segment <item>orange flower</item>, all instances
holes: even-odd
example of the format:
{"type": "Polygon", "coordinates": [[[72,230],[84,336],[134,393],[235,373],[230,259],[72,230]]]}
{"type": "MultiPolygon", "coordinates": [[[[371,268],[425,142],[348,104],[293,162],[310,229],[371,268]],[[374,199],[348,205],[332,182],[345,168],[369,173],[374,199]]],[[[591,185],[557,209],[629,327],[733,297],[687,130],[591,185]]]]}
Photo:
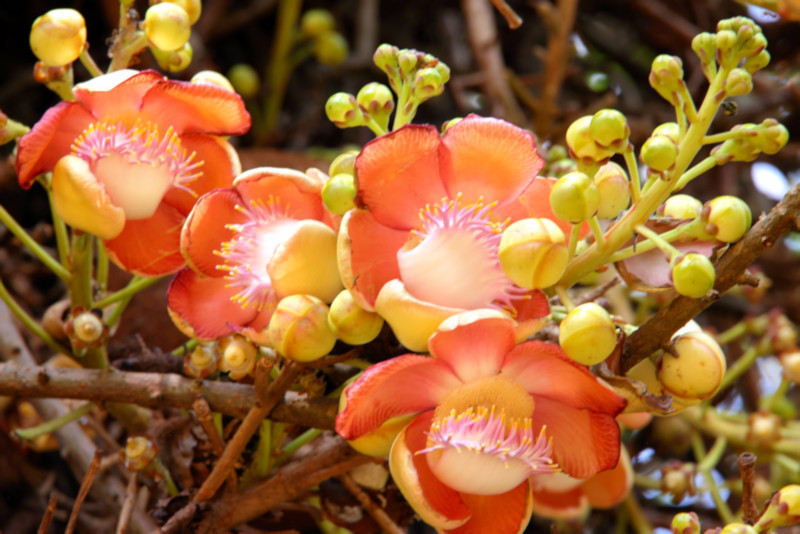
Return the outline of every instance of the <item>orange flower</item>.
{"type": "Polygon", "coordinates": [[[144,276],[156,276],[176,271],[185,264],[179,250],[180,228],[198,196],[214,188],[228,186],[239,170],[238,158],[229,143],[219,136],[243,134],[250,128],[250,118],[239,96],[215,85],[172,81],[153,71],[122,70],[95,78],[74,88],[75,101],[62,102],[51,108],[19,143],[16,168],[20,185],[28,189],[40,173],[52,171],[53,205],[61,217],[75,229],[95,234],[102,239],[111,259],[125,270],[144,276]]]}
{"type": "Polygon", "coordinates": [[[600,383],[586,368],[570,361],[556,344],[530,340],[515,346],[514,321],[501,311],[484,309],[460,313],[444,320],[428,342],[431,357],[412,354],[397,357],[370,367],[345,391],[344,408],[336,419],[336,431],[360,450],[380,454],[393,439],[389,459],[392,475],[409,503],[424,520],[439,530],[464,534],[490,532],[498,534],[520,532],[528,522],[534,506],[535,488],[554,475],[585,479],[616,466],[620,452],[620,430],[614,418],[627,404],[620,396],[600,383]]]}

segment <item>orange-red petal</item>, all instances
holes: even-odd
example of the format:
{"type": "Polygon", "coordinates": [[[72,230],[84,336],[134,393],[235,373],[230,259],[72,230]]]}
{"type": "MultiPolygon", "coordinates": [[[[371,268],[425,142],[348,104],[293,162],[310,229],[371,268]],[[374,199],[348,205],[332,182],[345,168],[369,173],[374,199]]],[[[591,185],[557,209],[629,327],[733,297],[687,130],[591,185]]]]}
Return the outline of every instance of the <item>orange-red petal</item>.
{"type": "Polygon", "coordinates": [[[397,130],[373,140],[366,145],[356,160],[356,173],[360,199],[377,221],[386,226],[397,229],[408,230],[419,226],[419,211],[426,206],[439,203],[447,194],[439,176],[439,154],[440,137],[436,129],[428,125],[407,125],[397,130]]]}
{"type": "Polygon", "coordinates": [[[199,198],[187,218],[181,232],[180,241],[181,250],[189,266],[207,276],[216,277],[221,277],[224,273],[215,267],[223,262],[219,256],[214,254],[214,250],[221,250],[222,243],[229,241],[235,236],[235,232],[225,226],[229,224],[240,224],[246,221],[246,215],[235,208],[242,203],[242,199],[233,189],[216,189],[204,195],[199,198]]]}
{"type": "Polygon", "coordinates": [[[527,480],[515,488],[505,493],[497,495],[479,495],[461,494],[461,499],[470,510],[471,515],[468,521],[460,527],[445,531],[454,534],[483,534],[491,532],[493,534],[517,534],[523,532],[529,523],[532,511],[530,484],[527,480]]]}
{"type": "Polygon", "coordinates": [[[140,72],[125,70],[111,73],[77,85],[73,90],[76,100],[89,109],[96,118],[135,120],[140,110],[143,96],[156,84],[165,82],[165,77],[154,70],[147,70],[140,72]]]}
{"type": "Polygon", "coordinates": [[[583,484],[582,489],[592,507],[605,509],[614,507],[622,501],[631,490],[633,482],[633,471],[627,450],[622,446],[619,460],[614,468],[599,473],[590,478],[583,484]]]}
{"type": "Polygon", "coordinates": [[[274,198],[285,209],[288,216],[297,219],[312,219],[319,220],[323,218],[324,210],[321,198],[321,186],[320,182],[299,171],[286,168],[260,167],[243,172],[234,180],[234,187],[242,198],[245,205],[249,205],[254,202],[259,203],[266,203],[270,198],[274,198]]]}
{"type": "Polygon", "coordinates": [[[589,502],[581,486],[576,486],[564,491],[556,491],[543,487],[538,487],[534,481],[532,494],[533,498],[533,512],[538,516],[556,519],[571,519],[579,517],[588,510],[589,502]]]}
{"type": "Polygon", "coordinates": [[[354,439],[374,430],[391,417],[416,413],[434,408],[443,393],[462,384],[446,364],[426,356],[408,354],[379,363],[368,368],[346,391],[347,407],[336,417],[336,432],[346,439],[354,439]]]}
{"type": "Polygon", "coordinates": [[[442,179],[450,198],[460,194],[466,202],[471,203],[483,197],[484,203],[497,202],[501,205],[514,199],[526,189],[544,165],[544,160],[537,150],[535,139],[531,133],[505,121],[471,115],[448,129],[442,137],[440,152],[442,179]]]}

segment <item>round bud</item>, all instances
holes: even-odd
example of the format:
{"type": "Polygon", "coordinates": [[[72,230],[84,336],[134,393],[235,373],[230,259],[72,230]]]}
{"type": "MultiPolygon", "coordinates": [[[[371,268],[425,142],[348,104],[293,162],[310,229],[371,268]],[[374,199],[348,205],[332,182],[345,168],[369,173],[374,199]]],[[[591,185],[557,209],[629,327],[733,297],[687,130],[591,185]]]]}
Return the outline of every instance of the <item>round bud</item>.
{"type": "Polygon", "coordinates": [[[689,253],[679,258],[673,264],[671,273],[673,285],[678,293],[684,296],[695,298],[700,298],[704,296],[713,288],[715,280],[715,269],[709,258],[699,253],[689,253]]]}
{"type": "Polygon", "coordinates": [[[576,171],[565,175],[558,179],[551,190],[549,197],[550,204],[556,216],[561,219],[576,224],[591,218],[598,210],[600,199],[600,194],[598,188],[589,176],[581,172],[576,171]]]}
{"type": "Polygon", "coordinates": [[[191,35],[191,26],[187,12],[181,7],[172,3],[161,3],[150,6],[146,11],[144,23],[145,34],[152,45],[160,51],[175,51],[181,49],[188,41],[191,35]]]}
{"type": "Polygon", "coordinates": [[[219,352],[216,345],[204,343],[196,346],[194,350],[186,354],[184,358],[184,371],[186,375],[194,378],[205,379],[217,372],[218,368],[219,352]]]}
{"type": "Polygon", "coordinates": [[[593,180],[599,192],[600,198],[597,216],[601,219],[613,219],[617,217],[621,211],[628,207],[630,200],[630,186],[627,174],[624,169],[614,162],[609,162],[598,169],[594,176],[593,180]]]}
{"type": "Polygon", "coordinates": [[[268,331],[271,345],[283,357],[297,361],[304,362],[316,360],[323,357],[329,353],[335,345],[336,337],[328,323],[328,306],[318,298],[308,295],[297,294],[283,298],[278,304],[269,324],[268,331]]]}
{"type": "Polygon", "coordinates": [[[333,66],[341,65],[347,57],[349,50],[349,46],[345,38],[337,32],[333,31],[329,31],[315,38],[314,47],[314,54],[317,60],[324,65],[333,66]]]}
{"type": "Polygon", "coordinates": [[[361,126],[365,124],[363,113],[359,107],[355,97],[351,94],[344,92],[339,92],[330,96],[327,101],[325,107],[326,116],[336,127],[343,128],[361,126]]]}
{"type": "Polygon", "coordinates": [[[417,69],[418,57],[416,52],[408,49],[402,49],[397,52],[397,61],[400,72],[406,79],[417,69]]]}
{"type": "Polygon", "coordinates": [[[157,452],[157,447],[147,438],[143,436],[128,437],[124,451],[124,462],[127,469],[131,471],[140,471],[146,468],[156,456],[157,452]]]}
{"type": "Polygon", "coordinates": [[[697,514],[693,512],[682,512],[675,515],[671,523],[671,531],[675,534],[700,534],[700,523],[697,514]]]}
{"type": "Polygon", "coordinates": [[[752,74],[766,67],[769,63],[771,59],[770,53],[763,49],[762,51],[754,56],[749,57],[745,60],[744,67],[748,72],[752,74]]]}
{"type": "Polygon", "coordinates": [[[107,332],[107,328],[99,315],[91,311],[86,311],[78,315],[72,320],[71,337],[75,338],[87,346],[91,346],[100,340],[107,332]]]}
{"type": "Polygon", "coordinates": [[[418,71],[414,81],[413,92],[416,97],[422,100],[436,96],[442,93],[446,82],[441,75],[439,70],[435,68],[423,68],[418,71]]]}
{"type": "Polygon", "coordinates": [[[188,15],[190,24],[193,25],[198,21],[202,10],[201,0],[161,0],[162,2],[166,2],[174,4],[184,9],[188,15]]]}
{"type": "Polygon", "coordinates": [[[360,152],[356,150],[351,150],[338,155],[330,164],[328,172],[329,176],[334,176],[338,174],[344,174],[355,175],[355,163],[356,159],[360,152]]]}
{"type": "Polygon", "coordinates": [[[237,63],[231,67],[228,73],[228,77],[235,91],[243,97],[248,98],[256,96],[260,89],[260,78],[258,72],[251,65],[243,63],[237,63]]]}
{"type": "Polygon", "coordinates": [[[771,155],[776,153],[784,147],[788,141],[789,137],[788,129],[782,124],[773,119],[766,119],[758,126],[759,134],[757,138],[758,147],[763,153],[771,155]]]}
{"type": "Polygon", "coordinates": [[[758,534],[758,532],[755,528],[750,525],[743,523],[729,523],[722,528],[720,534],[758,534]]]}
{"type": "Polygon", "coordinates": [[[678,151],[676,143],[668,137],[663,135],[653,135],[645,141],[640,152],[640,157],[643,163],[653,170],[658,172],[662,172],[667,170],[673,166],[677,157],[678,151]]]}
{"type": "Polygon", "coordinates": [[[553,221],[545,218],[520,219],[504,229],[498,249],[499,262],[506,275],[518,286],[527,289],[533,289],[549,287],[557,282],[564,272],[569,259],[564,233],[553,221]]]}
{"type": "Polygon", "coordinates": [[[792,484],[783,487],[778,491],[773,494],[766,508],[753,527],[759,532],[765,532],[780,527],[792,525],[800,521],[800,485],[792,484]]]}
{"type": "Polygon", "coordinates": [[[783,377],[788,380],[792,381],[796,384],[800,384],[800,351],[796,348],[793,350],[780,353],[779,357],[783,372],[783,377]]]}
{"type": "Polygon", "coordinates": [[[35,20],[32,26],[29,38],[30,47],[38,59],[48,66],[60,66],[69,64],[78,59],[86,44],[87,36],[85,21],[82,15],[76,10],[67,8],[62,8],[49,11],[35,20]]]}
{"type": "Polygon", "coordinates": [[[195,75],[193,75],[190,81],[193,83],[204,83],[218,86],[229,91],[233,92],[234,88],[230,81],[223,75],[215,71],[209,70],[198,71],[195,75]]]}
{"type": "Polygon", "coordinates": [[[569,127],[566,133],[566,141],[570,151],[573,156],[579,159],[585,159],[594,162],[605,161],[612,156],[614,152],[597,144],[591,132],[592,115],[586,115],[573,122],[569,127]]]}
{"type": "Polygon", "coordinates": [[[724,87],[727,96],[733,97],[747,94],[751,92],[753,88],[753,83],[751,74],[744,69],[740,68],[734,68],[727,77],[724,87]]]}
{"type": "Polygon", "coordinates": [[[349,290],[344,290],[331,302],[328,318],[328,323],[331,329],[339,339],[351,345],[363,345],[375,339],[380,333],[385,320],[377,313],[368,311],[357,304],[349,290]]]}
{"type": "Polygon", "coordinates": [[[610,147],[616,149],[621,148],[630,134],[630,130],[625,115],[618,111],[613,109],[603,109],[593,114],[590,124],[590,132],[596,143],[603,147],[610,147]]]}
{"type": "Polygon", "coordinates": [[[603,362],[614,350],[617,343],[617,335],[615,326],[611,317],[605,309],[596,303],[591,302],[579,305],[567,314],[559,326],[559,344],[569,358],[577,362],[588,366],[603,362]]]}
{"type": "Polygon", "coordinates": [[[666,392],[684,402],[699,402],[707,399],[714,395],[720,386],[726,370],[726,361],[724,353],[714,338],[705,332],[699,331],[689,331],[673,338],[672,343],[673,350],[677,357],[669,353],[664,353],[659,360],[657,375],[666,392]]]}
{"type": "Polygon", "coordinates": [[[187,68],[191,62],[193,54],[193,49],[188,41],[182,47],[177,50],[171,51],[166,51],[155,48],[150,48],[151,52],[161,68],[169,72],[179,72],[187,68]]]}
{"type": "Polygon", "coordinates": [[[659,209],[658,214],[665,217],[670,217],[678,219],[692,219],[700,215],[703,205],[701,201],[687,194],[678,194],[669,197],[659,209]]]}
{"type": "Polygon", "coordinates": [[[395,106],[393,93],[389,87],[383,84],[375,82],[371,82],[363,86],[359,91],[356,97],[357,103],[383,128],[387,131],[390,116],[395,106]]]}
{"type": "Polygon", "coordinates": [[[389,76],[391,78],[397,75],[397,70],[399,66],[397,58],[399,51],[399,49],[395,46],[383,43],[377,48],[373,56],[373,60],[376,66],[389,76]]]}
{"type": "Polygon", "coordinates": [[[749,230],[752,220],[750,208],[745,202],[734,196],[725,195],[714,198],[706,203],[703,210],[703,218],[708,221],[706,231],[720,241],[731,243],[737,241],[749,230]]]}
{"type": "Polygon", "coordinates": [[[258,350],[256,346],[241,335],[233,334],[219,341],[218,345],[218,349],[221,355],[219,362],[219,369],[223,372],[227,372],[232,380],[238,381],[252,375],[258,356],[258,350]]]}
{"type": "Polygon", "coordinates": [[[663,135],[669,138],[676,143],[677,143],[680,137],[680,126],[675,122],[667,122],[659,125],[653,130],[652,135],[663,135]]]}
{"type": "Polygon", "coordinates": [[[340,173],[333,176],[324,184],[321,195],[323,202],[328,210],[332,213],[338,215],[343,215],[355,206],[354,200],[357,192],[353,175],[351,174],[340,173]]]}
{"type": "Polygon", "coordinates": [[[326,33],[333,31],[335,27],[335,23],[333,15],[328,10],[320,8],[308,9],[301,17],[300,27],[303,34],[312,38],[316,38],[326,33]]]}
{"type": "Polygon", "coordinates": [[[678,94],[683,83],[683,75],[682,62],[679,57],[665,54],[661,54],[654,59],[651,65],[651,71],[649,77],[649,83],[664,99],[674,105],[679,105],[679,101],[678,94]]]}

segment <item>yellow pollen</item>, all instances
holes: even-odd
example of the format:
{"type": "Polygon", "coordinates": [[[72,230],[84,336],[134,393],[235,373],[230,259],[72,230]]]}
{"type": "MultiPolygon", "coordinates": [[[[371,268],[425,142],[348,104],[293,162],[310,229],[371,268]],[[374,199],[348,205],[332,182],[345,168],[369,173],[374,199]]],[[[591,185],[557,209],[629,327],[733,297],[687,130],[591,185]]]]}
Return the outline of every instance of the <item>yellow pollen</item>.
{"type": "Polygon", "coordinates": [[[435,410],[434,421],[440,421],[446,417],[457,414],[457,418],[474,417],[476,412],[489,411],[493,406],[500,413],[504,424],[508,421],[524,421],[532,416],[535,404],[531,395],[519,384],[501,376],[494,376],[481,379],[471,383],[465,384],[446,393],[435,410]]]}

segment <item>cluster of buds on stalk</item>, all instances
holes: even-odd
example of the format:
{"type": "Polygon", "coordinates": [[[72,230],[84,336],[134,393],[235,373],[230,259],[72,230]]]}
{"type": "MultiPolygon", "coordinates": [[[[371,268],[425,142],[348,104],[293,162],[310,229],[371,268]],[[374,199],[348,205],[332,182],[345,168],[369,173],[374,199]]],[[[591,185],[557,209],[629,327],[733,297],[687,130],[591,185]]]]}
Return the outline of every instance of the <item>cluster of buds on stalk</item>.
{"type": "Polygon", "coordinates": [[[199,19],[201,12],[201,0],[164,0],[150,6],[145,13],[142,29],[146,37],[150,50],[161,68],[170,72],[178,72],[187,68],[192,59],[193,51],[189,41],[191,36],[191,28],[199,19]]]}
{"type": "Polygon", "coordinates": [[[300,22],[300,30],[303,37],[310,40],[313,44],[313,53],[317,61],[325,65],[335,66],[340,64],[346,59],[349,49],[347,41],[340,33],[335,30],[335,19],[329,10],[318,8],[314,8],[304,12],[300,22]]]}

